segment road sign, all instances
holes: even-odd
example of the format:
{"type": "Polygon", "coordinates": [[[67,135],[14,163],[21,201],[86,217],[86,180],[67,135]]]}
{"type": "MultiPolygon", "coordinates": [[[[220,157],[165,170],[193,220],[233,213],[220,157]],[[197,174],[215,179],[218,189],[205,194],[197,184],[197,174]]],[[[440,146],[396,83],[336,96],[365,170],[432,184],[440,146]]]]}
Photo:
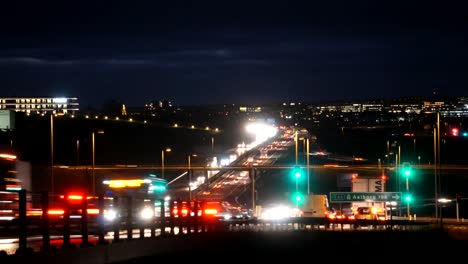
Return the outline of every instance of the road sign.
{"type": "Polygon", "coordinates": [[[401,192],[330,192],[330,202],[378,202],[397,201],[401,201],[402,197],[401,192]]]}

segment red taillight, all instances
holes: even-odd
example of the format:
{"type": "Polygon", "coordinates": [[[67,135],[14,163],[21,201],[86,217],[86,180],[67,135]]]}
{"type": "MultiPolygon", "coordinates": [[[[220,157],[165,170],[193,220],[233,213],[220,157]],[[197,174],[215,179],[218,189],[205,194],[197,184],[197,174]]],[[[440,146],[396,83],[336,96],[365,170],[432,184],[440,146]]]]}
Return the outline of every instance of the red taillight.
{"type": "Polygon", "coordinates": [[[33,209],[29,210],[27,210],[27,216],[38,216],[42,215],[42,210],[38,209],[37,210],[33,209]]]}
{"type": "Polygon", "coordinates": [[[79,195],[68,195],[67,199],[72,200],[82,200],[83,198],[83,196],[79,195]]]}
{"type": "Polygon", "coordinates": [[[99,209],[91,208],[92,209],[87,209],[87,213],[90,214],[95,215],[99,214],[99,209]]]}
{"type": "Polygon", "coordinates": [[[206,215],[215,215],[219,212],[215,209],[207,208],[209,209],[205,209],[204,212],[206,215]]]}
{"type": "Polygon", "coordinates": [[[51,215],[62,215],[64,214],[64,210],[60,209],[50,209],[49,211],[48,209],[48,214],[51,215]]]}

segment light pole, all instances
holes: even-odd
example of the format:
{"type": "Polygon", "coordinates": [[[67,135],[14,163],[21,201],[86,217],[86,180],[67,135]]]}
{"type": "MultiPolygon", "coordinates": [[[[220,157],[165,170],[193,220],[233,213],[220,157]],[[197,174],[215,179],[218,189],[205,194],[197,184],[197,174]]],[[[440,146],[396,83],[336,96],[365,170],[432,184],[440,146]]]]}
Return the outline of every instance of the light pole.
{"type": "Polygon", "coordinates": [[[189,200],[192,200],[192,194],[191,183],[192,179],[191,162],[191,156],[196,157],[197,157],[197,154],[190,154],[192,155],[188,155],[188,169],[189,183],[189,187],[188,185],[189,191],[189,200]]]}
{"type": "Polygon", "coordinates": [[[214,137],[211,137],[211,152],[213,155],[214,151],[214,137]]]}
{"type": "Polygon", "coordinates": [[[306,145],[307,150],[306,151],[307,171],[307,193],[309,196],[310,192],[310,155],[309,150],[310,152],[309,143],[309,138],[307,138],[306,145]]]}
{"type": "Polygon", "coordinates": [[[96,193],[96,188],[95,171],[95,133],[102,134],[104,134],[104,132],[103,130],[99,130],[95,132],[94,130],[92,133],[92,185],[93,195],[97,194],[96,193]]]}
{"type": "Polygon", "coordinates": [[[76,164],[78,167],[79,163],[79,147],[80,143],[79,138],[76,142],[77,155],[76,158],[76,164]]]}
{"type": "MultiPolygon", "coordinates": [[[[409,196],[409,176],[406,176],[406,191],[409,196]]],[[[410,201],[407,201],[407,216],[409,220],[410,218],[410,201]]]]}
{"type": "Polygon", "coordinates": [[[54,193],[54,175],[53,171],[54,161],[54,143],[53,122],[53,113],[51,113],[50,118],[50,149],[51,159],[51,192],[54,193]]]}
{"type": "Polygon", "coordinates": [[[162,149],[161,154],[161,169],[162,167],[161,173],[162,179],[165,179],[164,172],[164,153],[166,152],[170,152],[171,150],[171,148],[165,148],[167,149],[162,149]]]}
{"type": "Polygon", "coordinates": [[[298,165],[298,134],[296,130],[295,132],[295,139],[294,137],[295,143],[295,165],[298,165]]]}

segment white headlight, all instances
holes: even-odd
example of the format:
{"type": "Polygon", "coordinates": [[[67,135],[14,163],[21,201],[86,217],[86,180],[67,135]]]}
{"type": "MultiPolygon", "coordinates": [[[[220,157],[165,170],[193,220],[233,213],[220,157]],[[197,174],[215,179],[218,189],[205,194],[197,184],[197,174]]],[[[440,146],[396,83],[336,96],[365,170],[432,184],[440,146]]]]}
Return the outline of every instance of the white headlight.
{"type": "Polygon", "coordinates": [[[109,210],[104,212],[104,218],[109,221],[113,221],[117,216],[117,212],[114,210],[109,210]]]}
{"type": "Polygon", "coordinates": [[[148,220],[146,219],[151,219],[154,215],[154,210],[153,210],[150,208],[146,207],[145,209],[144,207],[140,213],[140,217],[143,219],[148,220]]]}

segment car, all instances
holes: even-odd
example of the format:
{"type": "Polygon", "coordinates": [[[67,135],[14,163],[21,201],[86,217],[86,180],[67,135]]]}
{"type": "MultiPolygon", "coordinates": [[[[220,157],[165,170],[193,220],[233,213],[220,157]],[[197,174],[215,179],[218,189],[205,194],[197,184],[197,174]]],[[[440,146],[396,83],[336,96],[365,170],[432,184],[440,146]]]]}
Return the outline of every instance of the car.
{"type": "Polygon", "coordinates": [[[377,218],[377,211],[375,207],[359,207],[355,210],[354,215],[354,219],[359,220],[376,220],[377,218]]]}

